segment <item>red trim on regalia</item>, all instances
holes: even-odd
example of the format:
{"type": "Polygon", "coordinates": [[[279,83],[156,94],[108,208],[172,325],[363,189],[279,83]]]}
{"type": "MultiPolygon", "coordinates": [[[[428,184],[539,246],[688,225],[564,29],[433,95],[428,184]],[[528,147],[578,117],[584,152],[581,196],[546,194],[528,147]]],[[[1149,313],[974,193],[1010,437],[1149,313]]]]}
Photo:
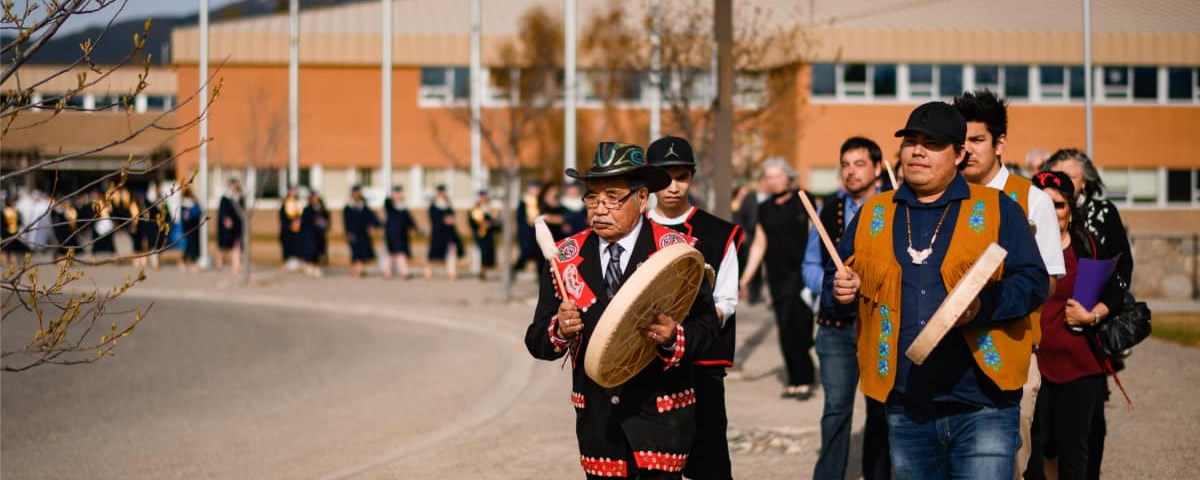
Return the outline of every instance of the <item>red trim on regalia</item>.
{"type": "Polygon", "coordinates": [[[593,458],[581,455],[581,464],[585,472],[590,475],[612,477],[627,477],[627,463],[623,460],[615,460],[603,457],[599,458],[593,458]]]}
{"type": "Polygon", "coordinates": [[[681,472],[686,465],[688,454],[674,454],[658,452],[642,451],[634,451],[635,460],[639,469],[653,470],[657,470],[669,472],[681,472]]]}

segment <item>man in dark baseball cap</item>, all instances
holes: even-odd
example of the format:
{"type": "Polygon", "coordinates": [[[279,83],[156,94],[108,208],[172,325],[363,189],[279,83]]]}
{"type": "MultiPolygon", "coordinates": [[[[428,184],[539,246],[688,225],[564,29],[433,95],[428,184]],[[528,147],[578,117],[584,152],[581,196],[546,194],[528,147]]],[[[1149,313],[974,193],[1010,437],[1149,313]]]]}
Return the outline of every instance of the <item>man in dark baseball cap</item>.
{"type": "Polygon", "coordinates": [[[935,101],[922,104],[911,113],[904,128],[897,131],[894,136],[903,138],[901,146],[901,167],[904,173],[905,181],[919,197],[924,194],[939,196],[957,176],[958,166],[964,161],[963,150],[966,134],[966,121],[962,114],[954,107],[944,102],[935,101]]]}
{"type": "Polygon", "coordinates": [[[742,228],[690,204],[689,192],[696,169],[696,163],[690,143],[684,138],[668,136],[654,141],[647,150],[648,164],[665,170],[670,176],[671,182],[655,193],[657,202],[648,215],[650,219],[660,224],[696,237],[698,241],[696,247],[716,273],[712,299],[721,328],[711,348],[699,355],[695,361],[696,433],[684,472],[686,477],[699,480],[732,478],[731,463],[726,432],[728,423],[725,400],[725,385],[726,369],[732,365],[736,338],[734,313],[738,304],[738,250],[744,237],[742,228]]]}
{"type": "Polygon", "coordinates": [[[963,115],[948,103],[930,102],[916,108],[896,136],[904,138],[899,149],[906,180],[896,190],[871,196],[845,230],[837,252],[847,261],[843,270],[828,264],[822,290],[822,309],[831,319],[858,320],[857,348],[862,392],[887,406],[890,455],[898,478],[940,478],[952,471],[963,478],[1009,480],[1015,477],[1015,458],[1019,445],[1019,404],[1029,371],[1033,345],[1030,314],[1038,310],[1048,294],[1049,278],[1021,206],[999,190],[967,183],[956,167],[963,162],[966,125],[963,115]],[[960,315],[948,321],[950,329],[920,365],[905,354],[929,323],[939,321],[933,314],[944,302],[968,303],[960,315]],[[1001,273],[990,275],[986,287],[973,296],[951,295],[951,289],[972,275],[966,272],[993,242],[1007,252],[1001,273]],[[946,437],[946,425],[954,432],[946,437]]]}
{"type": "Polygon", "coordinates": [[[958,110],[949,104],[939,101],[933,101],[924,104],[915,109],[910,115],[904,128],[895,132],[895,137],[906,137],[911,135],[922,134],[941,143],[962,146],[966,137],[966,120],[958,110]]]}

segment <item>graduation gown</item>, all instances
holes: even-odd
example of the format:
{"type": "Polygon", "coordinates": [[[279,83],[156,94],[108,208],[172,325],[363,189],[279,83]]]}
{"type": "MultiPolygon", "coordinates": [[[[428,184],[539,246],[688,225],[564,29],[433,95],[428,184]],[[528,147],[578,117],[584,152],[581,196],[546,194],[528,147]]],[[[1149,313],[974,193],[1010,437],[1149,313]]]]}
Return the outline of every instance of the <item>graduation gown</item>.
{"type": "Polygon", "coordinates": [[[402,254],[411,256],[409,244],[409,232],[416,230],[416,225],[408,209],[394,204],[391,198],[387,198],[384,203],[385,217],[385,238],[389,254],[402,254]]]}
{"type": "Polygon", "coordinates": [[[308,263],[319,263],[324,253],[329,223],[327,210],[323,208],[314,208],[311,204],[304,208],[301,217],[301,229],[299,235],[299,255],[302,260],[308,263]]]}
{"type": "Polygon", "coordinates": [[[449,245],[455,245],[457,254],[462,255],[463,247],[454,225],[447,225],[444,220],[448,216],[453,217],[454,213],[452,207],[441,208],[432,203],[429,208],[431,237],[428,255],[428,259],[432,261],[440,261],[445,260],[449,245]]]}
{"type": "Polygon", "coordinates": [[[375,257],[370,236],[370,228],[380,226],[379,221],[375,213],[364,204],[355,205],[351,203],[346,205],[343,210],[343,218],[347,240],[349,244],[352,262],[360,262],[370,260],[375,257]]]}

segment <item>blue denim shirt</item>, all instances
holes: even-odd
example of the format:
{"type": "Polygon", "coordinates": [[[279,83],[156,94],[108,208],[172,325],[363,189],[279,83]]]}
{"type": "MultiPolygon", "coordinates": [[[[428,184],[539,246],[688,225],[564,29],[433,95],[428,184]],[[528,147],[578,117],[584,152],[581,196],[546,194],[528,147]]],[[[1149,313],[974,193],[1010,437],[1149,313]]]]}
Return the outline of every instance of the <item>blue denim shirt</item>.
{"type": "MultiPolygon", "coordinates": [[[[895,256],[902,269],[901,305],[896,382],[888,403],[932,409],[935,404],[959,404],[996,407],[1019,403],[1021,391],[1001,391],[976,364],[966,343],[958,332],[950,332],[933,351],[923,365],[915,365],[904,354],[947,295],[940,269],[954,232],[961,201],[969,197],[969,187],[961,175],[957,175],[940,199],[927,204],[920,203],[906,183],[897,190],[893,200],[898,204],[893,221],[893,245],[895,256]],[[908,242],[905,226],[911,211],[912,245],[919,250],[927,247],[944,208],[948,208],[930,257],[924,265],[913,265],[907,252],[908,242]]],[[[997,190],[1000,209],[999,245],[1007,250],[1002,281],[988,286],[979,294],[980,308],[972,324],[1002,324],[1020,319],[1039,308],[1048,294],[1049,278],[1025,215],[1018,204],[997,190]]],[[[821,307],[834,318],[849,318],[855,314],[857,304],[842,305],[833,300],[831,289],[835,269],[831,264],[826,266],[821,307]]],[[[837,249],[844,259],[853,256],[858,217],[850,222],[837,249]]]]}

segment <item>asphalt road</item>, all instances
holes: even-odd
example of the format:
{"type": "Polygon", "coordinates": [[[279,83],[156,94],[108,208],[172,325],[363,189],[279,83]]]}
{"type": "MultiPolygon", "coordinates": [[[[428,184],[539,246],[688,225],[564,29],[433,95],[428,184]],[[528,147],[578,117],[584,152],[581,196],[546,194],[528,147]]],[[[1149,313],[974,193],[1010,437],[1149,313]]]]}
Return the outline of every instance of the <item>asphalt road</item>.
{"type": "MultiPolygon", "coordinates": [[[[144,322],[113,357],[89,366],[41,367],[23,373],[2,375],[2,476],[16,479],[135,478],[313,478],[347,471],[415,448],[455,423],[490,389],[507,365],[503,362],[479,362],[459,354],[465,349],[485,358],[504,359],[508,353],[492,339],[416,323],[338,315],[319,310],[260,307],[204,301],[156,301],[151,321],[144,322]]],[[[7,326],[3,334],[6,348],[28,336],[7,326]]],[[[125,300],[123,305],[144,305],[136,300],[125,300]]],[[[4,325],[22,325],[17,318],[4,325]]]]}

